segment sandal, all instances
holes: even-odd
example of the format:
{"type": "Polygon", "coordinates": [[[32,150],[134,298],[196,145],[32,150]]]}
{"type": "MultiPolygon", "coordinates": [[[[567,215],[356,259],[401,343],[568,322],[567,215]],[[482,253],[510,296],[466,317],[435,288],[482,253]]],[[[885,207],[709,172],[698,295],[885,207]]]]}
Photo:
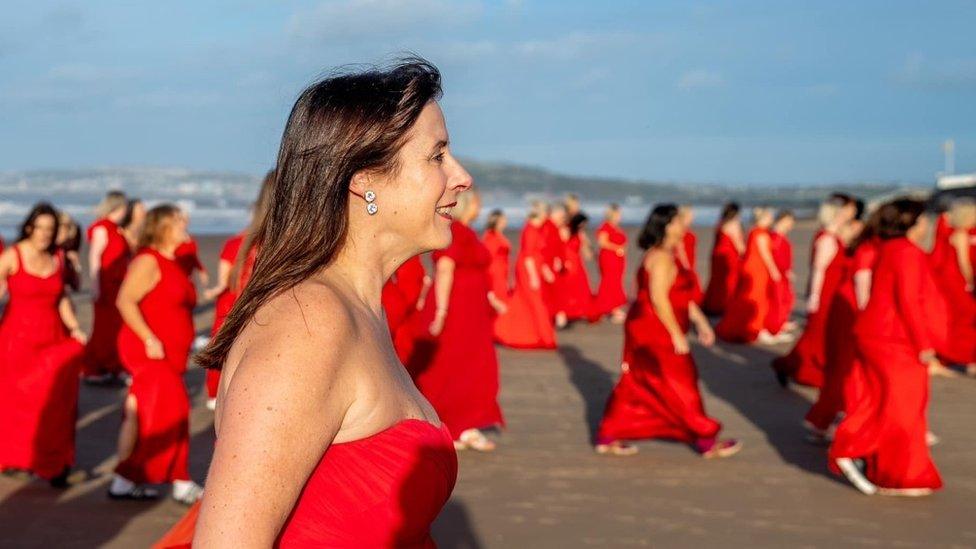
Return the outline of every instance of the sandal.
{"type": "Polygon", "coordinates": [[[107,492],[108,498],[115,500],[145,501],[158,499],[160,495],[158,490],[142,485],[136,485],[127,491],[123,492],[113,492],[110,488],[107,492]]]}
{"type": "Polygon", "coordinates": [[[714,439],[707,441],[699,441],[696,446],[701,456],[706,459],[719,458],[724,458],[729,457],[739,452],[742,447],[742,443],[735,439],[731,439],[720,441],[714,439]]]}
{"type": "Polygon", "coordinates": [[[462,432],[458,439],[454,441],[455,450],[471,449],[480,452],[490,452],[496,449],[496,444],[489,439],[479,429],[469,429],[462,432]]]}
{"type": "Polygon", "coordinates": [[[608,443],[599,443],[594,446],[595,452],[600,455],[625,456],[631,456],[638,453],[638,449],[637,447],[622,441],[613,441],[608,443]]]}

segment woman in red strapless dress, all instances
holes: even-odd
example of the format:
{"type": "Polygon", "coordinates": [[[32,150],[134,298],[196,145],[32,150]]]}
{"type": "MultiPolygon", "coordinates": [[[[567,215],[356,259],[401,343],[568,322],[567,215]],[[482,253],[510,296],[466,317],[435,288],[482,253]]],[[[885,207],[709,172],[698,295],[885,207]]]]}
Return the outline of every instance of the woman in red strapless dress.
{"type": "Polygon", "coordinates": [[[592,258],[592,252],[586,231],[588,216],[577,212],[569,222],[569,237],[566,243],[566,255],[564,263],[563,280],[565,307],[568,321],[587,319],[592,315],[594,298],[589,279],[586,262],[592,258]]]}
{"type": "Polygon", "coordinates": [[[449,428],[458,449],[471,448],[480,451],[492,451],[495,445],[483,434],[482,429],[505,425],[497,399],[499,384],[498,362],[493,343],[492,312],[505,312],[505,307],[489,288],[487,272],[490,261],[489,253],[469,226],[477,217],[480,210],[480,199],[473,189],[462,194],[454,210],[456,218],[451,227],[453,238],[449,248],[433,252],[436,273],[418,320],[423,328],[407,366],[422,394],[430,401],[443,423],[449,428]]]}
{"type": "Polygon", "coordinates": [[[565,265],[567,252],[566,248],[569,235],[568,221],[566,208],[560,203],[542,207],[549,213],[546,221],[543,225],[543,232],[545,236],[545,244],[544,248],[546,262],[554,276],[551,282],[544,281],[543,288],[543,297],[550,315],[557,329],[562,329],[567,325],[566,304],[565,265]]]}
{"type": "Polygon", "coordinates": [[[504,301],[508,300],[511,294],[510,277],[510,261],[511,245],[509,239],[504,235],[504,231],[507,226],[507,217],[502,210],[496,209],[490,213],[486,222],[486,228],[482,236],[482,242],[488,250],[491,259],[488,270],[489,276],[489,286],[496,297],[504,301]]]}
{"type": "Polygon", "coordinates": [[[62,260],[54,242],[58,229],[58,214],[50,204],[40,203],[33,208],[22,225],[19,239],[0,255],[0,287],[5,285],[9,298],[0,321],[0,453],[0,470],[15,469],[29,471],[59,487],[67,487],[67,477],[75,458],[75,423],[77,414],[78,378],[85,339],[65,291],[62,260]]]}
{"type": "MultiPolygon", "coordinates": [[[[196,359],[202,366],[222,368],[215,422],[217,442],[193,534],[194,546],[303,547],[434,547],[429,526],[450,496],[458,466],[450,434],[397,359],[381,307],[382,286],[405,259],[451,244],[452,206],[472,180],[453,155],[439,104],[439,73],[424,61],[407,61],[390,68],[330,77],[312,85],[299,96],[283,134],[273,195],[266,217],[258,223],[259,250],[253,273],[216,337],[196,359]]],[[[468,362],[463,356],[452,367],[465,377],[468,362]]],[[[487,292],[487,275],[481,270],[481,282],[487,292]]],[[[188,542],[186,535],[166,542],[188,542]]],[[[491,328],[484,322],[489,346],[491,328]]]]}
{"type": "Polygon", "coordinates": [[[118,337],[119,352],[126,369],[132,374],[132,382],[124,404],[124,416],[119,436],[119,460],[108,493],[112,499],[154,499],[159,493],[143,485],[173,482],[173,499],[186,504],[194,503],[203,490],[189,478],[189,401],[183,379],[194,334],[193,311],[196,301],[195,288],[175,259],[174,251],[186,237],[186,223],[184,214],[174,205],[164,204],[149,210],[140,240],[141,249],[132,262],[119,293],[118,305],[125,324],[118,337]]]}
{"type": "Polygon", "coordinates": [[[778,382],[785,387],[791,380],[798,384],[820,388],[823,384],[823,373],[826,349],[825,344],[827,319],[834,295],[841,282],[849,257],[843,252],[844,244],[837,234],[857,216],[857,205],[853,198],[842,195],[836,195],[822,205],[819,217],[824,228],[813,242],[811,272],[807,305],[807,321],[803,333],[789,354],[775,359],[772,363],[778,382]]]}
{"type": "Polygon", "coordinates": [[[521,349],[556,349],[555,330],[542,296],[543,272],[551,273],[545,264],[543,255],[544,241],[541,227],[544,220],[537,212],[531,212],[522,231],[520,247],[516,260],[514,292],[508,301],[505,312],[497,316],[494,325],[495,340],[505,346],[521,349]]]}
{"type": "Polygon", "coordinates": [[[679,207],[679,216],[684,226],[685,231],[681,246],[676,247],[676,257],[682,264],[685,268],[687,273],[693,277],[694,287],[693,301],[700,306],[704,299],[704,295],[696,267],[697,242],[697,238],[693,231],[693,225],[694,213],[691,205],[683,205],[679,207]]]}
{"type": "Polygon", "coordinates": [[[850,257],[845,263],[841,282],[834,296],[826,322],[824,380],[817,400],[806,415],[804,425],[810,432],[811,441],[824,442],[829,438],[828,430],[840,413],[847,413],[861,399],[864,389],[864,377],[863,370],[857,358],[855,342],[851,336],[859,314],[866,306],[870,295],[871,281],[880,243],[877,237],[883,210],[878,209],[864,225],[857,221],[851,222],[842,232],[842,240],[850,243],[843,252],[850,257]]]}
{"type": "Polygon", "coordinates": [[[861,492],[896,495],[925,495],[941,487],[943,482],[932,460],[926,441],[927,427],[926,413],[929,395],[929,367],[939,367],[934,350],[946,336],[945,325],[937,321],[945,318],[946,311],[923,251],[915,244],[924,237],[928,223],[924,215],[924,202],[900,199],[881,207],[892,211],[890,216],[883,213],[879,231],[882,242],[873,276],[870,300],[856,321],[854,334],[865,377],[865,395],[839,425],[829,453],[831,469],[844,474],[861,492]],[[858,467],[854,460],[863,460],[863,467],[858,467]]]}
{"type": "Polygon", "coordinates": [[[721,316],[725,311],[727,302],[735,292],[743,254],[746,249],[740,214],[740,206],[733,201],[723,207],[716,229],[710,261],[710,276],[703,300],[702,308],[708,315],[721,316]]]}
{"type": "Polygon", "coordinates": [[[735,291],[726,304],[726,311],[715,330],[718,337],[726,341],[740,343],[771,343],[775,341],[772,335],[766,329],[767,316],[770,310],[770,286],[778,283],[785,276],[779,270],[774,261],[771,247],[770,228],[774,220],[772,210],[768,208],[755,208],[754,213],[755,226],[750,232],[735,291]]]}
{"type": "Polygon", "coordinates": [[[705,414],[698,387],[698,375],[685,334],[693,322],[703,345],[711,345],[715,338],[708,321],[693,300],[695,288],[692,273],[675,257],[685,229],[674,205],[659,205],[652,210],[639,238],[640,247],[647,250],[637,274],[638,294],[628,313],[625,324],[624,371],[608,400],[596,439],[596,451],[602,454],[629,455],[637,450],[624,441],[657,438],[671,439],[689,443],[704,457],[725,457],[738,451],[741,445],[733,440],[717,440],[721,424],[705,414]]]}
{"type": "Polygon", "coordinates": [[[963,365],[970,371],[976,369],[976,297],[973,292],[973,266],[971,256],[973,246],[970,241],[970,232],[976,224],[976,205],[970,200],[958,200],[949,207],[947,228],[936,232],[936,242],[930,260],[937,284],[949,307],[948,324],[948,337],[945,345],[937,349],[940,358],[947,362],[963,365]]]}
{"type": "Polygon", "coordinates": [[[628,301],[623,285],[623,281],[626,265],[626,250],[627,236],[619,227],[621,212],[618,204],[610,204],[607,209],[605,221],[597,230],[596,237],[599,250],[598,258],[601,280],[593,304],[592,319],[597,320],[605,315],[610,315],[613,322],[622,323],[626,316],[625,307],[628,301]]]}
{"type": "Polygon", "coordinates": [[[99,219],[88,228],[89,254],[88,260],[89,276],[92,281],[93,303],[93,320],[91,336],[86,346],[83,368],[83,375],[87,382],[102,383],[124,372],[117,352],[116,339],[123,324],[115,303],[131,254],[129,245],[118,224],[126,214],[127,202],[125,195],[118,191],[110,191],[99,207],[99,219]]]}
{"type": "Polygon", "coordinates": [[[789,210],[784,210],[778,214],[770,232],[770,243],[772,255],[777,268],[782,275],[779,281],[769,285],[770,307],[766,320],[766,330],[771,334],[778,334],[784,330],[789,331],[793,326],[790,318],[795,300],[795,295],[793,283],[794,277],[792,266],[792,245],[788,237],[795,224],[794,214],[789,210]]]}

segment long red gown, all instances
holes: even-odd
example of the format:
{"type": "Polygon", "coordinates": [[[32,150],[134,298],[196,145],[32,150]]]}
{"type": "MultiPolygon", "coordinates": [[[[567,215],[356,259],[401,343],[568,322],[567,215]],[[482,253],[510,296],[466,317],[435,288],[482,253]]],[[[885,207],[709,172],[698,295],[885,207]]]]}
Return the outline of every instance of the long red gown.
{"type": "Polygon", "coordinates": [[[703,301],[704,295],[696,267],[696,263],[697,237],[690,229],[684,233],[682,244],[681,254],[675,254],[680,259],[687,262],[685,266],[689,275],[693,278],[695,288],[693,298],[695,303],[700,305],[703,301]]]}
{"type": "Polygon", "coordinates": [[[482,237],[482,241],[489,252],[491,259],[488,270],[490,282],[490,288],[498,299],[506,300],[510,293],[509,279],[510,267],[510,257],[511,245],[509,240],[502,232],[494,230],[486,230],[482,237]]]}
{"type": "MultiPolygon", "coordinates": [[[[623,285],[623,280],[626,264],[625,255],[619,255],[614,251],[600,248],[598,259],[601,279],[593,304],[592,315],[601,316],[627,304],[628,300],[623,285]]],[[[597,239],[602,234],[606,234],[610,243],[623,247],[627,241],[627,236],[620,228],[608,222],[604,222],[597,231],[597,239]]]]}
{"type": "Polygon", "coordinates": [[[771,281],[769,286],[770,298],[770,307],[766,320],[766,329],[772,334],[780,333],[785,323],[789,320],[795,301],[795,294],[792,282],[787,274],[792,270],[792,245],[787,237],[775,231],[770,231],[770,240],[772,256],[782,276],[779,282],[771,281]]]}
{"type": "Polygon", "coordinates": [[[190,404],[183,380],[194,332],[192,312],[196,301],[196,290],[178,263],[151,248],[143,248],[138,255],[147,255],[157,262],[161,275],[160,279],[138,304],[140,312],[153,333],[162,343],[165,355],[163,359],[151,359],[146,356],[144,343],[126,324],[118,336],[119,351],[124,364],[133,377],[128,393],[134,396],[137,403],[138,435],[135,447],[131,455],[115,467],[118,474],[136,483],[161,483],[188,479],[189,417],[190,404]]]}
{"type": "Polygon", "coordinates": [[[736,289],[727,301],[725,313],[715,329],[716,335],[725,341],[741,343],[750,343],[756,340],[760,332],[764,329],[770,308],[770,294],[769,287],[772,281],[758,249],[758,239],[762,236],[769,236],[770,230],[761,228],[754,228],[749,234],[746,251],[739,274],[736,289]]]}
{"type": "Polygon", "coordinates": [[[960,268],[956,250],[949,240],[954,231],[950,227],[936,234],[937,242],[930,257],[930,261],[937,284],[948,306],[948,337],[945,344],[937,350],[940,357],[947,362],[965,365],[976,362],[976,296],[966,289],[966,283],[960,268]]]}
{"type": "Polygon", "coordinates": [[[554,318],[558,313],[564,312],[564,294],[562,281],[562,267],[565,256],[565,243],[562,239],[559,227],[548,218],[542,225],[542,231],[544,239],[543,252],[543,259],[554,275],[554,282],[547,282],[543,277],[542,282],[542,293],[550,318],[554,318]]]}
{"type": "MultiPolygon", "coordinates": [[[[279,534],[275,547],[286,548],[324,547],[350,549],[364,547],[436,548],[430,533],[430,526],[450,496],[457,478],[458,464],[450,433],[444,424],[439,428],[423,420],[407,419],[364,439],[330,445],[312,473],[279,534]]],[[[154,549],[190,547],[200,506],[199,502],[155,545],[154,549]]]]}
{"type": "Polygon", "coordinates": [[[733,241],[725,232],[717,230],[711,256],[710,278],[706,289],[702,307],[707,314],[717,316],[724,314],[727,302],[735,292],[742,260],[738,250],[733,241]]]}
{"type": "MultiPolygon", "coordinates": [[[[211,331],[211,338],[215,337],[227,316],[230,312],[237,297],[237,293],[232,288],[229,283],[227,288],[216,297],[214,309],[214,318],[211,331]]],[[[226,239],[219,256],[219,260],[234,265],[246,235],[245,231],[226,239]]],[[[208,369],[206,373],[206,387],[209,398],[216,398],[220,376],[220,370],[214,369],[208,369]]]]}
{"type": "Polygon", "coordinates": [[[857,304],[855,285],[855,274],[873,271],[880,241],[870,240],[859,244],[851,260],[846,264],[841,283],[834,297],[827,319],[825,342],[826,347],[823,385],[816,401],[807,414],[805,419],[819,430],[826,431],[840,412],[847,412],[864,394],[864,371],[857,357],[856,343],[852,336],[857,319],[860,313],[857,304]]]}
{"type": "Polygon", "coordinates": [[[825,364],[827,321],[834,298],[850,259],[844,251],[845,247],[835,234],[822,233],[820,238],[832,238],[836,241],[837,252],[825,271],[823,284],[821,289],[819,305],[817,311],[808,315],[804,331],[791,352],[787,355],[774,360],[772,365],[775,370],[786,374],[797,384],[820,388],[823,384],[823,372],[825,364]]]}
{"type": "Polygon", "coordinates": [[[567,240],[562,280],[562,287],[564,292],[564,301],[565,311],[568,320],[576,320],[589,318],[593,309],[593,295],[585,263],[581,251],[582,242],[578,234],[572,236],[567,240]]]}
{"type": "Polygon", "coordinates": [[[453,240],[448,248],[434,252],[433,259],[449,258],[454,261],[454,273],[443,331],[437,336],[430,335],[429,328],[438,306],[436,280],[429,290],[423,311],[418,316],[419,325],[422,329],[406,365],[419,389],[430,402],[455,439],[465,430],[483,428],[505,424],[497,400],[499,385],[499,366],[493,342],[492,315],[487,295],[489,289],[487,269],[490,262],[489,252],[470,228],[456,221],[451,224],[453,240]]]}
{"type": "Polygon", "coordinates": [[[411,258],[404,262],[384,286],[382,294],[382,303],[387,317],[387,321],[396,352],[402,363],[406,364],[412,351],[415,338],[417,324],[415,320],[418,314],[417,305],[423,291],[426,271],[419,255],[411,258]]]}
{"type": "MultiPolygon", "coordinates": [[[[630,366],[621,376],[607,402],[596,440],[597,444],[606,444],[618,440],[632,440],[662,438],[689,443],[717,436],[722,424],[706,415],[699,391],[697,370],[691,354],[679,355],[675,353],[670,335],[656,313],[649,295],[651,274],[642,265],[637,272],[638,294],[628,313],[624,326],[625,336],[623,361],[630,366]]],[[[677,261],[678,273],[669,293],[669,300],[681,329],[687,332],[690,325],[689,309],[695,290],[693,274],[677,261]]]]}
{"type": "Polygon", "coordinates": [[[906,238],[895,238],[882,243],[873,278],[870,301],[857,320],[854,333],[865,377],[865,393],[838,427],[829,454],[831,468],[836,472],[835,460],[842,457],[866,459],[866,477],[880,488],[941,488],[942,482],[926,443],[927,424],[926,413],[929,391],[929,377],[926,366],[917,359],[921,351],[935,348],[946,335],[942,321],[947,313],[922,250],[906,238]]]}
{"type": "Polygon", "coordinates": [[[48,276],[40,277],[26,272],[19,249],[15,246],[19,268],[7,280],[9,299],[0,322],[0,470],[10,468],[28,470],[43,478],[52,479],[74,464],[75,452],[75,427],[78,397],[78,377],[84,348],[78,341],[70,337],[60,317],[58,305],[64,292],[62,265],[59,258],[55,258],[56,271],[48,276]]]}
{"type": "Polygon", "coordinates": [[[523,229],[519,252],[516,258],[515,281],[515,288],[507,304],[508,309],[506,313],[496,317],[494,323],[494,333],[496,342],[509,347],[523,349],[556,349],[556,339],[554,327],[542,296],[542,291],[531,287],[528,271],[525,265],[527,259],[533,259],[541,283],[541,273],[539,269],[542,264],[544,242],[541,229],[528,222],[523,229]]]}
{"type": "Polygon", "coordinates": [[[121,373],[123,369],[116,346],[118,334],[122,327],[122,320],[115,304],[120,287],[125,275],[131,255],[129,244],[117,224],[107,219],[102,219],[97,221],[88,228],[87,236],[90,243],[96,227],[105,229],[107,236],[107,243],[100,259],[98,282],[98,295],[93,304],[93,319],[92,332],[86,347],[83,368],[83,374],[90,376],[121,373]]]}

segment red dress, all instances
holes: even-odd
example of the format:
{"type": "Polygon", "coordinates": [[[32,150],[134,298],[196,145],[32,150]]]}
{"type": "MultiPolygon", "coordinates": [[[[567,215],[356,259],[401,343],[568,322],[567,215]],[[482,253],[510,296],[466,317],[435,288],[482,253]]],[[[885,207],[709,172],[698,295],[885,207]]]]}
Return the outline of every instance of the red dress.
{"type": "Polygon", "coordinates": [[[785,373],[798,384],[820,388],[823,384],[823,372],[825,364],[827,321],[835,294],[843,278],[850,258],[845,254],[843,244],[836,235],[822,233],[820,238],[832,238],[836,241],[837,252],[825,272],[817,311],[808,315],[806,325],[803,333],[790,353],[773,361],[773,366],[777,371],[785,373]]]}
{"type": "Polygon", "coordinates": [[[61,261],[55,257],[56,271],[49,276],[39,277],[26,272],[19,249],[15,246],[19,269],[7,279],[9,299],[0,322],[0,469],[12,468],[28,470],[43,478],[49,479],[59,475],[75,461],[75,427],[78,397],[78,376],[84,347],[69,335],[60,317],[58,306],[64,291],[61,261]]]}
{"type": "Polygon", "coordinates": [[[566,252],[562,277],[562,285],[564,293],[564,303],[565,311],[568,320],[576,320],[590,317],[593,307],[593,296],[586,267],[581,251],[582,242],[578,234],[571,236],[566,244],[566,252]]]}
{"type": "Polygon", "coordinates": [[[118,293],[126,272],[131,255],[129,244],[117,224],[107,219],[100,219],[88,228],[87,236],[90,243],[95,229],[103,228],[108,236],[106,246],[101,256],[98,279],[98,295],[93,304],[93,319],[92,332],[86,347],[83,367],[85,375],[116,374],[123,370],[116,346],[118,334],[122,327],[122,320],[115,303],[118,293]]]}
{"type": "Polygon", "coordinates": [[[704,297],[699,277],[696,268],[696,260],[697,238],[695,234],[690,229],[683,235],[682,250],[683,254],[677,257],[684,258],[687,262],[685,266],[689,275],[693,277],[695,288],[693,299],[694,302],[700,305],[703,301],[704,297]]]}
{"type": "MultiPolygon", "coordinates": [[[[593,315],[601,316],[627,304],[628,300],[623,285],[623,280],[626,264],[625,255],[619,255],[614,251],[601,248],[598,259],[601,277],[600,283],[593,304],[593,315]]],[[[612,245],[624,246],[627,241],[627,236],[620,228],[605,221],[597,230],[597,237],[604,233],[612,245]]]]}
{"type": "Polygon", "coordinates": [[[816,401],[806,416],[806,420],[818,429],[826,431],[840,412],[845,412],[862,397],[864,389],[864,378],[863,369],[857,358],[856,344],[851,335],[860,312],[857,305],[855,285],[855,274],[873,271],[880,242],[872,240],[860,244],[845,268],[840,286],[835,294],[827,319],[825,343],[826,347],[823,385],[816,401]]]}
{"type": "Polygon", "coordinates": [[[565,259],[565,243],[562,239],[559,228],[550,220],[546,220],[542,226],[542,232],[544,237],[543,256],[546,265],[548,265],[554,276],[553,282],[547,282],[543,277],[542,282],[542,294],[551,319],[561,312],[565,312],[564,300],[565,296],[563,285],[563,266],[565,259]]]}
{"type": "Polygon", "coordinates": [[[831,468],[836,471],[835,459],[842,457],[866,459],[866,477],[881,488],[941,488],[942,482],[926,444],[929,377],[926,366],[917,359],[921,351],[934,348],[945,337],[944,324],[936,321],[946,318],[945,304],[939,297],[935,282],[926,261],[924,252],[906,238],[896,238],[882,243],[873,278],[870,301],[857,320],[854,333],[865,376],[865,393],[838,427],[829,455],[831,468]]]}
{"type": "Polygon", "coordinates": [[[438,306],[436,280],[429,290],[423,311],[418,316],[420,330],[407,366],[419,390],[430,402],[455,439],[465,430],[505,424],[497,400],[499,385],[499,367],[493,342],[492,315],[487,295],[489,289],[487,272],[490,259],[488,251],[469,227],[455,221],[451,226],[453,237],[451,245],[444,250],[434,251],[433,258],[435,263],[444,256],[455,262],[453,280],[442,333],[435,337],[428,332],[438,306]]]}
{"type": "Polygon", "coordinates": [[[735,292],[727,301],[725,313],[715,329],[716,335],[725,341],[741,343],[752,343],[765,327],[770,307],[769,287],[772,281],[758,249],[758,240],[760,236],[769,236],[770,230],[755,227],[749,234],[746,252],[739,275],[735,292]]]}
{"type": "Polygon", "coordinates": [[[709,283],[706,289],[702,307],[706,313],[716,316],[724,314],[727,302],[734,293],[737,286],[741,262],[741,256],[731,237],[719,229],[716,235],[711,257],[711,267],[709,283]]]}
{"type": "MultiPolygon", "coordinates": [[[[214,318],[211,333],[211,338],[215,337],[237,298],[237,293],[231,288],[232,284],[228,284],[227,288],[216,297],[214,309],[214,318]]],[[[234,264],[247,233],[242,232],[226,240],[220,253],[219,259],[232,265],[234,264]]],[[[206,387],[209,398],[216,398],[221,370],[213,369],[208,369],[206,373],[206,387]]]]}
{"type": "MultiPolygon", "coordinates": [[[[669,333],[655,312],[649,293],[651,275],[642,265],[637,272],[638,294],[628,313],[625,325],[624,361],[630,368],[622,374],[608,400],[597,436],[597,443],[604,444],[617,440],[629,440],[663,438],[690,443],[717,436],[722,424],[706,415],[698,388],[698,373],[691,354],[679,355],[675,353],[669,333]]],[[[690,324],[689,309],[695,290],[693,274],[677,261],[678,273],[669,293],[669,300],[682,330],[687,332],[690,324]]]]}
{"type": "Polygon", "coordinates": [[[965,365],[976,362],[976,296],[966,289],[966,283],[960,268],[956,250],[949,240],[954,232],[950,228],[941,234],[937,231],[937,242],[930,257],[932,267],[936,282],[948,306],[948,337],[945,344],[937,349],[939,356],[947,362],[965,365]]]}
{"type": "MultiPolygon", "coordinates": [[[[288,548],[327,547],[332,548],[391,547],[418,549],[437,547],[430,534],[430,526],[450,496],[457,478],[457,458],[447,426],[437,427],[423,420],[407,419],[364,439],[330,445],[314,470],[277,538],[275,547],[288,548]]],[[[200,505],[199,501],[153,548],[190,548],[200,505]]]]}
{"type": "Polygon", "coordinates": [[[779,282],[771,281],[769,287],[769,297],[770,307],[766,320],[766,329],[772,334],[778,334],[789,319],[795,302],[795,294],[792,281],[787,275],[792,269],[792,246],[788,238],[775,231],[770,231],[770,241],[772,256],[782,276],[779,282]]]}
{"type": "Polygon", "coordinates": [[[412,351],[416,333],[417,304],[423,291],[426,271],[419,255],[409,259],[402,264],[384,286],[382,294],[382,302],[393,342],[398,356],[402,363],[406,364],[412,351]]]}
{"type": "Polygon", "coordinates": [[[510,258],[511,245],[509,240],[501,232],[494,230],[486,230],[482,236],[482,240],[490,255],[491,260],[489,266],[490,289],[498,299],[506,300],[510,293],[509,279],[510,267],[510,258]]]}
{"type": "Polygon", "coordinates": [[[175,260],[186,274],[187,277],[192,276],[193,272],[197,270],[207,272],[199,258],[197,242],[192,238],[185,241],[178,246],[174,253],[175,260]]]}
{"type": "Polygon", "coordinates": [[[144,248],[138,253],[156,259],[161,275],[160,279],[138,304],[140,312],[155,336],[161,341],[165,355],[163,359],[151,359],[146,356],[144,343],[126,324],[120,332],[118,341],[120,356],[133,378],[128,394],[135,396],[138,408],[138,438],[132,455],[117,466],[116,473],[136,483],[160,483],[188,479],[189,414],[190,404],[183,380],[194,332],[192,312],[196,301],[195,288],[175,260],[164,257],[154,249],[144,248]]]}
{"type": "Polygon", "coordinates": [[[525,265],[527,259],[533,259],[541,284],[541,274],[540,267],[543,261],[543,250],[544,244],[541,229],[528,222],[523,229],[519,252],[517,256],[515,273],[516,277],[514,291],[507,304],[508,309],[505,314],[497,316],[494,323],[495,341],[509,347],[524,349],[552,349],[556,348],[555,330],[542,296],[541,289],[535,289],[531,287],[528,271],[525,265]]]}

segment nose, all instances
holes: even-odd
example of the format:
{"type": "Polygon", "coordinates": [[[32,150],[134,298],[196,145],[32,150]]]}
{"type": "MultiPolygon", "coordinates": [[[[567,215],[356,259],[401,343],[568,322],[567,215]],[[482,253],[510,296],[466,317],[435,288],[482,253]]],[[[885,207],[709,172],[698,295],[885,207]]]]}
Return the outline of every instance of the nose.
{"type": "Polygon", "coordinates": [[[462,166],[460,162],[454,159],[452,168],[448,180],[448,188],[458,193],[462,192],[470,188],[473,184],[473,179],[466,169],[462,166]]]}

